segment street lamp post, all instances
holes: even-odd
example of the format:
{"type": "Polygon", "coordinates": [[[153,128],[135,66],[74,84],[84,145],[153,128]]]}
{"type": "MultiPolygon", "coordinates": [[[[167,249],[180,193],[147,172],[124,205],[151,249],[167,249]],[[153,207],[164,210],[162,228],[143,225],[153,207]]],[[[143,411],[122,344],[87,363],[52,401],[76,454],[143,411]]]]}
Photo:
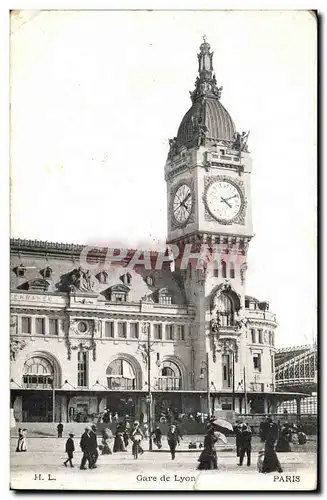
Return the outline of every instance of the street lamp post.
{"type": "Polygon", "coordinates": [[[207,399],[207,403],[208,419],[210,419],[211,415],[211,409],[210,390],[209,371],[209,355],[207,352],[206,356],[206,360],[205,362],[203,361],[202,363],[204,367],[205,368],[201,368],[200,374],[200,378],[203,379],[204,377],[204,370],[206,373],[206,383],[207,399]]]}
{"type": "Polygon", "coordinates": [[[152,400],[151,377],[151,352],[153,351],[151,343],[150,330],[150,324],[145,324],[143,331],[147,333],[147,342],[143,344],[139,344],[139,348],[144,356],[144,360],[147,365],[147,385],[148,387],[146,399],[147,403],[148,424],[149,438],[149,451],[152,451],[152,439],[151,435],[152,431],[152,400]]]}

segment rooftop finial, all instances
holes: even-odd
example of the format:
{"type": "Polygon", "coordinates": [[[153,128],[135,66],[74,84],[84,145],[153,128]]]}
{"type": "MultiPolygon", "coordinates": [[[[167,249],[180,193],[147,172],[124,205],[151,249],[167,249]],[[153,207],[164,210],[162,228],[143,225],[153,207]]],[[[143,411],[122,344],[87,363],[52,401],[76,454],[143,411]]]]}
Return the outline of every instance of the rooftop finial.
{"type": "Polygon", "coordinates": [[[198,64],[199,62],[198,70],[199,74],[196,80],[195,85],[195,90],[191,94],[192,103],[199,97],[210,96],[214,98],[220,99],[222,87],[217,87],[217,83],[213,68],[212,59],[213,61],[213,52],[210,51],[210,45],[207,41],[207,35],[202,35],[203,42],[200,46],[200,53],[198,53],[198,64]]]}

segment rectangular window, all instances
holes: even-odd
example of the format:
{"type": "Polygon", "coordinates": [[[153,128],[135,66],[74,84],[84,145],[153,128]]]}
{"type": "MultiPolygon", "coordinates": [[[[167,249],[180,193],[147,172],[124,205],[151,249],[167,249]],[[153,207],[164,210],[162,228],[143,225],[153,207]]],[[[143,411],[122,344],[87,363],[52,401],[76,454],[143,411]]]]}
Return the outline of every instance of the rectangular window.
{"type": "Polygon", "coordinates": [[[263,342],[263,332],[260,328],[258,331],[258,341],[261,345],[263,342]]]}
{"type": "Polygon", "coordinates": [[[261,354],[256,354],[254,355],[253,356],[253,367],[255,371],[257,371],[261,372],[261,354]]]}
{"type": "Polygon", "coordinates": [[[49,334],[52,335],[58,335],[59,328],[58,319],[53,318],[55,319],[50,318],[49,321],[49,334]]]}
{"type": "Polygon", "coordinates": [[[43,335],[45,334],[45,322],[44,318],[36,318],[35,321],[35,328],[36,334],[43,335]]]}
{"type": "Polygon", "coordinates": [[[118,325],[118,338],[126,338],[126,323],[124,322],[119,322],[118,325]]]}
{"type": "Polygon", "coordinates": [[[222,360],[223,380],[223,387],[226,388],[230,388],[231,386],[231,382],[232,376],[230,362],[230,356],[228,355],[222,355],[222,360]]]}
{"type": "Polygon", "coordinates": [[[78,386],[81,387],[86,387],[87,385],[87,354],[86,352],[78,351],[78,386]]]}
{"type": "Polygon", "coordinates": [[[230,278],[233,279],[235,278],[235,269],[234,262],[230,262],[230,278]]]}
{"type": "Polygon", "coordinates": [[[112,321],[106,321],[105,324],[105,337],[108,338],[113,338],[114,336],[114,322],[112,321]]]}
{"type": "Polygon", "coordinates": [[[251,329],[251,339],[252,343],[256,343],[256,339],[255,330],[253,329],[251,329]]]}
{"type": "Polygon", "coordinates": [[[184,325],[176,325],[176,340],[182,341],[185,340],[184,327],[184,325]]]}
{"type": "Polygon", "coordinates": [[[173,325],[166,325],[165,330],[166,328],[166,340],[172,340],[174,339],[173,330],[173,325]]]}
{"type": "Polygon", "coordinates": [[[31,334],[31,318],[29,317],[22,317],[22,324],[21,322],[22,328],[22,333],[31,334]]]}
{"type": "Polygon", "coordinates": [[[137,339],[139,338],[139,324],[137,323],[130,323],[130,338],[137,339]]]}
{"type": "Polygon", "coordinates": [[[271,355],[271,372],[274,373],[274,355],[271,355]]]}
{"type": "Polygon", "coordinates": [[[216,278],[220,277],[219,276],[219,272],[218,268],[215,268],[213,271],[213,276],[216,278]]]}
{"type": "Polygon", "coordinates": [[[276,345],[274,343],[274,332],[271,332],[271,342],[272,346],[276,345]]]}
{"type": "Polygon", "coordinates": [[[158,340],[162,340],[162,325],[160,324],[155,324],[153,325],[154,329],[154,339],[158,340]]]}

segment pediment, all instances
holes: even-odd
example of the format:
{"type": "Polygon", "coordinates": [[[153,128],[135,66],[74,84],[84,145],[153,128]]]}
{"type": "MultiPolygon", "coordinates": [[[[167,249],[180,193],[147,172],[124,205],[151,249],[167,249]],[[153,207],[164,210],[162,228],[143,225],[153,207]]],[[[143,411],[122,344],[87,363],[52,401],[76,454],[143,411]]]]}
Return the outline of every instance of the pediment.
{"type": "Polygon", "coordinates": [[[50,284],[47,280],[39,278],[38,278],[27,281],[18,287],[17,288],[19,289],[32,290],[47,291],[50,285],[50,284]]]}
{"type": "Polygon", "coordinates": [[[127,286],[123,284],[117,284],[108,288],[108,291],[113,292],[128,293],[130,290],[131,289],[127,286]]]}

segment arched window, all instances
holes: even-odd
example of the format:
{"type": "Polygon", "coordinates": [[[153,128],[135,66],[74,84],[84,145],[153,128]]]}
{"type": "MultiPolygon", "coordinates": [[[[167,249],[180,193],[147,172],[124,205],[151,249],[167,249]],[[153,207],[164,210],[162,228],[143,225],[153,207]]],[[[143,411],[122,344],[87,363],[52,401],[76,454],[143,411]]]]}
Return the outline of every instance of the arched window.
{"type": "Polygon", "coordinates": [[[157,389],[166,391],[181,390],[182,388],[182,381],[181,372],[179,368],[175,363],[167,361],[163,363],[163,366],[160,371],[159,376],[157,380],[157,389]]]}
{"type": "Polygon", "coordinates": [[[136,378],[135,371],[132,365],[127,361],[123,359],[117,359],[109,364],[106,372],[107,376],[108,388],[112,390],[136,390],[136,378]]]}
{"type": "Polygon", "coordinates": [[[31,358],[25,362],[23,372],[23,387],[28,388],[46,389],[50,389],[53,387],[54,375],[54,367],[49,360],[45,358],[37,356],[31,358]]]}
{"type": "Polygon", "coordinates": [[[234,304],[230,296],[224,293],[222,293],[218,298],[217,302],[218,310],[218,315],[221,327],[222,326],[233,326],[234,322],[234,304]]]}

